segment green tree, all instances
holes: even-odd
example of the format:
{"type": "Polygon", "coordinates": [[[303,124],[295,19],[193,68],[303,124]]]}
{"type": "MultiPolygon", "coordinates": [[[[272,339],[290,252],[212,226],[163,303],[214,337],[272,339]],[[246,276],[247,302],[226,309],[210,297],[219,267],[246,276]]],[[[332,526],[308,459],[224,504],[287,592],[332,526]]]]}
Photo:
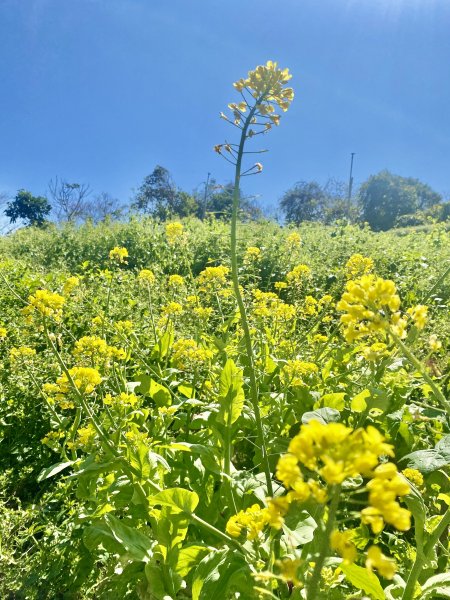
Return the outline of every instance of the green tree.
{"type": "Polygon", "coordinates": [[[328,201],[328,195],[321,185],[315,181],[308,182],[301,181],[296,184],[284,194],[280,201],[280,207],[288,223],[298,224],[304,221],[319,221],[323,220],[328,201]]]}
{"type": "Polygon", "coordinates": [[[51,206],[46,197],[34,196],[28,190],[20,189],[15,198],[8,203],[4,214],[10,219],[10,223],[15,224],[18,220],[22,220],[26,226],[35,226],[42,227],[46,221],[47,216],[51,210],[51,206]]]}
{"type": "Polygon", "coordinates": [[[132,207],[138,210],[151,215],[162,220],[166,220],[171,217],[175,216],[180,217],[185,217],[196,213],[198,209],[197,203],[193,196],[181,190],[176,187],[168,170],[158,164],[151,174],[146,177],[138,190],[132,207]]]}
{"type": "Polygon", "coordinates": [[[361,208],[361,216],[364,221],[368,222],[373,230],[387,230],[394,227],[399,217],[419,211],[441,202],[442,197],[429,186],[413,178],[407,178],[396,175],[386,170],[372,176],[362,184],[359,193],[359,201],[361,208]]]}
{"type": "MultiPolygon", "coordinates": [[[[214,215],[217,219],[229,220],[231,217],[233,202],[233,195],[234,185],[230,183],[223,185],[217,185],[213,179],[212,184],[214,192],[207,196],[206,201],[206,213],[214,215]]],[[[240,190],[240,200],[239,206],[241,217],[247,220],[256,220],[262,217],[262,212],[250,198],[246,198],[242,196],[242,192],[240,190]]]]}

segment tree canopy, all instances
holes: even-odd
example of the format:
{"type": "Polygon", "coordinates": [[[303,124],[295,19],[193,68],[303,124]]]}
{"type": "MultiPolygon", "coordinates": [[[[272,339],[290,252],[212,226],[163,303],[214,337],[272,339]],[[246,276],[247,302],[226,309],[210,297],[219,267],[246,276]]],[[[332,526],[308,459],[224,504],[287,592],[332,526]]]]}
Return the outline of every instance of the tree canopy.
{"type": "Polygon", "coordinates": [[[22,220],[26,226],[37,226],[41,227],[46,222],[46,218],[51,210],[51,206],[46,197],[34,196],[28,190],[20,189],[14,199],[8,202],[7,207],[3,213],[10,219],[10,223],[15,224],[18,220],[22,220]]]}

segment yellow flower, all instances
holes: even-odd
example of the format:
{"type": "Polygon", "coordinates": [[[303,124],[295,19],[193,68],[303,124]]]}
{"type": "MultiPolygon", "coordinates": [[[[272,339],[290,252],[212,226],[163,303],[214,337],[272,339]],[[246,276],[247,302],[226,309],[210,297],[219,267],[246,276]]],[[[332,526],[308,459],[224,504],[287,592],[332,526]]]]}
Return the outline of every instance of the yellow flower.
{"type": "Polygon", "coordinates": [[[301,237],[299,233],[294,231],[287,236],[286,240],[286,244],[291,247],[300,247],[301,245],[301,237]]]}
{"type": "Polygon", "coordinates": [[[279,575],[285,582],[293,584],[294,586],[298,586],[302,585],[298,577],[298,573],[299,569],[305,562],[300,558],[294,559],[287,557],[283,557],[283,559],[277,560],[275,564],[279,570],[279,575]]]}
{"type": "Polygon", "coordinates": [[[361,277],[361,276],[372,272],[374,268],[374,263],[372,259],[365,257],[360,254],[355,254],[350,257],[345,266],[347,279],[353,279],[361,277]]]}
{"type": "Polygon", "coordinates": [[[121,247],[115,246],[109,253],[109,258],[110,260],[118,262],[119,264],[126,263],[127,261],[128,255],[129,257],[128,251],[125,247],[121,247]]]}
{"type": "Polygon", "coordinates": [[[15,362],[21,360],[28,361],[32,357],[36,355],[36,350],[32,348],[25,346],[20,346],[22,347],[12,348],[9,352],[11,362],[15,362]]]}
{"type": "MultiPolygon", "coordinates": [[[[80,393],[90,394],[94,391],[96,386],[100,384],[102,380],[100,374],[96,369],[88,367],[74,367],[69,370],[69,374],[76,387],[80,393]]],[[[64,372],[57,380],[57,384],[61,393],[65,394],[71,391],[71,386],[67,376],[64,372]]]]}
{"type": "Polygon", "coordinates": [[[307,265],[301,264],[295,267],[291,271],[287,273],[286,279],[290,284],[298,286],[302,284],[305,280],[311,278],[311,269],[307,265]]]}
{"type": "Polygon", "coordinates": [[[408,309],[407,312],[411,317],[415,325],[418,329],[422,329],[425,327],[427,320],[427,314],[428,308],[424,305],[418,305],[408,309]]]}
{"type": "Polygon", "coordinates": [[[245,253],[244,260],[249,261],[255,261],[259,259],[261,255],[261,250],[259,247],[251,246],[247,248],[245,253]]]}
{"type": "Polygon", "coordinates": [[[305,379],[319,371],[318,366],[314,363],[298,360],[288,360],[282,370],[282,374],[284,378],[286,385],[295,386],[300,386],[305,385],[305,379]]]}
{"type": "Polygon", "coordinates": [[[96,435],[96,431],[92,424],[89,423],[86,427],[79,428],[77,431],[77,438],[75,443],[69,442],[67,444],[69,448],[80,448],[86,450],[90,449],[95,439],[96,435]]]}
{"type": "Polygon", "coordinates": [[[163,306],[162,309],[162,314],[165,316],[172,316],[179,315],[183,312],[183,308],[182,305],[177,302],[169,302],[169,303],[163,306]]]}
{"type": "Polygon", "coordinates": [[[279,282],[275,282],[274,285],[275,289],[280,290],[286,289],[288,286],[289,285],[285,282],[277,281],[279,282]]]}
{"type": "Polygon", "coordinates": [[[396,565],[394,560],[389,558],[382,554],[381,549],[377,546],[371,546],[368,550],[367,554],[366,565],[367,569],[370,571],[377,569],[381,575],[387,579],[393,579],[396,572],[396,565]]]}
{"type": "Polygon", "coordinates": [[[155,281],[155,276],[153,272],[149,269],[143,269],[139,272],[138,276],[138,280],[147,284],[148,285],[153,285],[155,281]]]}
{"type": "Polygon", "coordinates": [[[224,285],[226,282],[226,278],[229,272],[229,267],[219,265],[215,267],[207,267],[199,274],[198,278],[199,284],[207,287],[210,285],[214,286],[217,285],[224,285]]]}
{"type": "Polygon", "coordinates": [[[172,361],[175,367],[186,370],[187,369],[195,369],[203,365],[211,358],[213,354],[211,350],[207,348],[202,348],[192,339],[178,339],[173,345],[172,349],[173,353],[172,357],[172,361]]]}
{"type": "Polygon", "coordinates": [[[421,487],[424,483],[424,479],[422,474],[417,469],[407,468],[403,470],[402,469],[402,474],[410,481],[418,487],[421,487]]]}
{"type": "Polygon", "coordinates": [[[354,534],[353,530],[340,531],[336,530],[332,532],[330,539],[330,545],[332,549],[338,552],[340,556],[344,559],[343,562],[345,564],[350,564],[354,562],[357,556],[357,552],[356,547],[352,541],[354,534]]]}
{"type": "Polygon", "coordinates": [[[0,339],[3,339],[7,337],[7,329],[4,327],[0,326],[0,339]]]}
{"type": "Polygon", "coordinates": [[[438,338],[436,334],[431,334],[428,341],[429,347],[432,352],[436,352],[440,350],[442,347],[442,343],[438,338]]]}
{"type": "Polygon", "coordinates": [[[65,282],[63,286],[63,293],[65,296],[70,295],[73,290],[77,287],[79,286],[80,280],[79,278],[75,276],[70,276],[65,282]]]}
{"type": "Polygon", "coordinates": [[[62,313],[62,308],[65,301],[64,297],[56,293],[51,292],[48,290],[37,290],[34,294],[29,297],[29,305],[22,310],[23,314],[30,316],[35,311],[36,311],[45,317],[51,317],[58,321],[61,317],[62,313]]]}
{"type": "Polygon", "coordinates": [[[165,230],[169,245],[174,245],[178,242],[182,240],[183,236],[183,225],[178,222],[167,223],[165,230]]]}
{"type": "Polygon", "coordinates": [[[168,286],[170,287],[177,288],[182,287],[184,284],[184,278],[178,274],[174,274],[169,276],[168,282],[168,286]]]}

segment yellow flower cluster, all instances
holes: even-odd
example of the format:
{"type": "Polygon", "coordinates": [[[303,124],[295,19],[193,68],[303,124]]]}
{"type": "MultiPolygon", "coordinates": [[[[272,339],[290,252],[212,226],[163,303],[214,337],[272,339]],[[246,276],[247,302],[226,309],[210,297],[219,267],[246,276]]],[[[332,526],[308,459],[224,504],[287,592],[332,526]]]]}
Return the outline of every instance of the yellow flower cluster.
{"type": "Polygon", "coordinates": [[[427,314],[428,308],[424,305],[417,305],[417,306],[409,308],[407,311],[415,325],[418,329],[422,329],[426,326],[427,318],[427,314]]]}
{"type": "Polygon", "coordinates": [[[172,288],[179,288],[183,286],[184,284],[184,278],[178,274],[174,274],[169,276],[168,282],[168,286],[172,288]]]}
{"type": "Polygon", "coordinates": [[[365,346],[361,348],[361,354],[367,361],[372,362],[377,362],[384,358],[384,357],[389,356],[390,353],[386,344],[381,342],[376,342],[369,346],[365,346]]]}
{"type": "Polygon", "coordinates": [[[402,508],[395,498],[407,495],[410,491],[410,487],[406,479],[400,476],[397,472],[396,466],[392,463],[388,462],[380,465],[375,469],[373,477],[368,483],[367,487],[369,491],[369,506],[361,511],[362,522],[371,526],[372,530],[375,534],[380,533],[384,527],[385,523],[391,524],[397,529],[401,531],[407,531],[411,525],[411,513],[406,509],[402,508]]]}
{"type": "Polygon", "coordinates": [[[247,79],[241,79],[233,84],[236,90],[241,91],[248,89],[254,98],[257,98],[261,102],[275,102],[283,111],[287,111],[293,99],[294,95],[293,89],[284,87],[287,82],[291,79],[292,75],[290,75],[288,69],[279,69],[277,63],[272,61],[267,61],[266,65],[257,66],[255,70],[249,71],[247,79]]]}
{"type": "Polygon", "coordinates": [[[300,247],[301,245],[301,237],[299,233],[294,231],[287,236],[286,240],[286,244],[290,247],[300,247]]]}
{"type": "Polygon", "coordinates": [[[411,468],[407,468],[403,470],[402,469],[402,474],[412,483],[418,487],[421,487],[424,483],[424,479],[422,474],[416,469],[411,468]]]}
{"type": "Polygon", "coordinates": [[[282,515],[287,512],[289,505],[288,501],[286,497],[269,499],[267,507],[262,508],[258,504],[254,504],[247,509],[240,511],[229,519],[226,526],[226,532],[233,537],[239,537],[245,532],[247,539],[252,540],[256,539],[266,526],[270,526],[276,529],[281,529],[283,522],[282,515]]]}
{"type": "Polygon", "coordinates": [[[214,267],[207,267],[199,274],[198,279],[199,284],[207,287],[212,286],[223,285],[226,283],[226,279],[229,272],[229,268],[222,265],[214,267]]]}
{"type": "Polygon", "coordinates": [[[22,360],[23,361],[27,361],[36,355],[36,350],[30,347],[24,346],[15,348],[11,348],[9,352],[10,359],[12,363],[22,360]]]}
{"type": "Polygon", "coordinates": [[[129,257],[128,251],[125,247],[121,247],[115,246],[109,253],[109,259],[113,261],[115,261],[120,264],[126,263],[127,261],[128,255],[129,257]]]}
{"type": "Polygon", "coordinates": [[[356,560],[357,554],[357,550],[355,544],[351,541],[354,537],[354,531],[350,529],[344,531],[334,530],[330,537],[330,547],[337,552],[343,559],[343,564],[351,564],[356,560]]]}
{"type": "Polygon", "coordinates": [[[295,267],[289,272],[287,274],[286,278],[289,284],[296,286],[299,286],[303,284],[305,280],[309,279],[311,275],[311,269],[307,265],[301,264],[295,267]]]}
{"type": "Polygon", "coordinates": [[[318,366],[314,363],[302,361],[297,359],[295,360],[288,360],[282,370],[282,374],[286,385],[295,386],[301,386],[305,385],[305,378],[307,378],[311,375],[318,372],[318,366]]]}
{"type": "Polygon", "coordinates": [[[346,274],[347,279],[355,279],[360,277],[366,274],[372,273],[374,269],[374,263],[372,259],[364,256],[360,254],[355,254],[350,257],[345,266],[346,274]]]}
{"type": "Polygon", "coordinates": [[[3,339],[7,337],[7,329],[5,327],[1,326],[0,327],[0,339],[3,339]]]}
{"type": "MultiPolygon", "coordinates": [[[[96,369],[88,367],[73,367],[68,371],[70,376],[78,391],[83,394],[89,394],[93,392],[96,386],[102,382],[101,374],[96,369]]],[[[66,394],[72,391],[71,385],[67,376],[64,372],[57,380],[56,384],[58,385],[59,391],[62,394],[66,394]]]]}
{"type": "Polygon", "coordinates": [[[118,406],[116,407],[129,406],[134,407],[138,403],[138,399],[135,394],[123,392],[116,396],[112,396],[111,394],[106,394],[103,399],[103,403],[108,406],[118,406]]]}
{"type": "Polygon", "coordinates": [[[261,257],[261,250],[259,247],[251,246],[247,248],[244,257],[244,261],[249,262],[258,261],[261,257]]]}
{"type": "Polygon", "coordinates": [[[211,358],[213,354],[210,349],[200,347],[194,339],[184,339],[184,338],[176,341],[173,345],[172,361],[175,367],[186,370],[187,369],[195,369],[201,366],[211,358]]]}
{"type": "Polygon", "coordinates": [[[101,361],[105,361],[110,358],[114,358],[118,360],[122,360],[126,358],[126,353],[122,348],[118,348],[108,345],[104,339],[94,336],[85,336],[76,341],[73,354],[81,363],[85,362],[89,364],[97,364],[101,361]]]}
{"type": "Polygon", "coordinates": [[[161,310],[162,314],[167,317],[172,316],[180,315],[183,311],[183,308],[181,304],[177,302],[172,301],[163,306],[161,310]]]}
{"type": "Polygon", "coordinates": [[[400,301],[394,282],[390,280],[385,280],[369,273],[358,279],[347,281],[346,290],[337,304],[337,309],[345,313],[341,317],[341,322],[344,326],[344,337],[350,342],[368,335],[385,335],[386,330],[390,329],[402,339],[406,334],[406,321],[399,312],[400,301]]]}
{"type": "Polygon", "coordinates": [[[149,269],[143,269],[139,272],[138,277],[139,281],[148,285],[153,285],[155,282],[155,276],[153,272],[149,269]]]}
{"type": "Polygon", "coordinates": [[[62,313],[62,308],[65,302],[65,298],[59,294],[45,290],[37,290],[34,294],[29,296],[29,305],[22,310],[23,314],[29,317],[36,311],[45,317],[53,317],[56,321],[60,320],[62,313]]]}
{"type": "Polygon", "coordinates": [[[165,230],[169,245],[174,245],[183,239],[183,229],[184,229],[182,224],[178,222],[167,223],[165,230]]]}
{"type": "Polygon", "coordinates": [[[79,448],[89,450],[95,440],[96,432],[92,424],[89,423],[86,427],[79,428],[77,431],[77,438],[75,442],[68,442],[67,446],[72,449],[75,448],[79,448]]]}
{"type": "Polygon", "coordinates": [[[442,347],[442,343],[438,338],[436,334],[431,334],[428,341],[429,347],[432,352],[436,352],[440,350],[442,347]]]}
{"type": "Polygon", "coordinates": [[[80,281],[79,277],[74,276],[70,276],[64,283],[63,288],[63,292],[64,296],[67,296],[71,294],[73,290],[79,286],[80,282],[80,281]]]}
{"type": "Polygon", "coordinates": [[[368,550],[367,555],[366,566],[371,572],[374,568],[378,570],[381,575],[387,579],[391,579],[394,577],[396,570],[396,565],[394,560],[389,558],[382,554],[381,549],[377,546],[371,546],[368,550]]]}

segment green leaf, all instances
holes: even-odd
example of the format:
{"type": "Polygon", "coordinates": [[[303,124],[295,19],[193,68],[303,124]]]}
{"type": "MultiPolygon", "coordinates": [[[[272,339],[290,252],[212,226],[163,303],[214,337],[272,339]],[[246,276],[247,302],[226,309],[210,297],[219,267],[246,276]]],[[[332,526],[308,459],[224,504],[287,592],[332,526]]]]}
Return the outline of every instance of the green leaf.
{"type": "Polygon", "coordinates": [[[333,408],[320,408],[316,410],[304,413],[301,420],[303,424],[306,424],[313,420],[320,422],[321,424],[325,424],[333,422],[338,422],[341,416],[339,411],[333,408]]]}
{"type": "Polygon", "coordinates": [[[421,585],[421,599],[424,600],[427,598],[433,598],[437,597],[442,598],[450,598],[450,573],[441,573],[433,576],[428,579],[425,583],[421,585]]]}
{"type": "Polygon", "coordinates": [[[125,525],[122,521],[111,514],[105,514],[102,520],[98,520],[84,530],[83,535],[83,540],[87,548],[92,551],[100,545],[104,546],[108,551],[116,553],[138,562],[148,562],[152,556],[152,550],[156,542],[136,528],[125,525]]]}
{"type": "Polygon", "coordinates": [[[221,373],[219,383],[219,398],[220,408],[217,417],[218,421],[228,426],[232,425],[239,417],[242,412],[245,398],[243,388],[243,375],[242,370],[237,367],[232,359],[228,359],[221,373]]]}
{"type": "Polygon", "coordinates": [[[345,565],[341,563],[340,568],[352,585],[358,589],[362,590],[376,600],[385,600],[385,594],[378,578],[374,573],[365,568],[353,564],[345,565]]]}
{"type": "Polygon", "coordinates": [[[400,462],[406,462],[407,467],[419,470],[422,474],[427,474],[439,469],[449,463],[449,460],[443,457],[439,452],[434,449],[429,449],[425,450],[421,450],[413,452],[401,458],[400,462]]]}
{"type": "MultiPolygon", "coordinates": [[[[199,564],[193,576],[192,593],[192,600],[224,600],[227,596],[228,591],[233,583],[239,579],[239,583],[245,583],[245,578],[241,578],[243,574],[247,575],[246,580],[252,583],[252,578],[247,564],[242,556],[229,549],[224,549],[219,551],[215,551],[207,555],[199,564]]],[[[243,598],[249,597],[245,595],[245,589],[240,589],[243,598]]]]}
{"type": "Polygon", "coordinates": [[[316,521],[305,511],[295,511],[291,514],[288,514],[285,518],[285,522],[283,526],[283,531],[286,537],[286,541],[290,546],[295,547],[306,544],[313,540],[315,531],[317,527],[316,521]]]}
{"type": "Polygon", "coordinates": [[[450,462],[450,435],[446,435],[440,439],[437,443],[435,447],[435,450],[449,462],[450,462]]]}
{"type": "Polygon", "coordinates": [[[354,396],[351,402],[351,410],[354,412],[360,413],[365,411],[367,407],[366,399],[371,396],[369,389],[365,389],[360,393],[358,395],[354,396]]]}
{"type": "Polygon", "coordinates": [[[184,578],[189,573],[191,569],[197,565],[204,556],[210,552],[210,549],[208,547],[197,545],[193,545],[182,548],[179,552],[178,558],[175,570],[180,576],[184,578]]]}
{"type": "Polygon", "coordinates": [[[339,392],[337,393],[324,394],[318,402],[318,407],[322,406],[324,407],[333,408],[341,412],[345,407],[345,403],[344,399],[347,393],[343,392],[339,392]]]}
{"type": "Polygon", "coordinates": [[[178,385],[178,392],[184,396],[189,399],[192,398],[192,397],[194,390],[193,386],[189,385],[181,384],[182,385],[178,385]]]}
{"type": "Polygon", "coordinates": [[[170,488],[160,492],[157,494],[151,497],[151,502],[164,506],[169,506],[176,512],[184,512],[191,515],[199,503],[199,496],[194,492],[180,488],[170,488]]]}
{"type": "Polygon", "coordinates": [[[69,461],[65,462],[62,462],[54,464],[47,468],[42,470],[37,477],[37,481],[40,482],[56,475],[65,469],[73,464],[73,461],[69,461]]]}
{"type": "Polygon", "coordinates": [[[140,383],[139,387],[135,389],[141,394],[150,396],[155,402],[158,407],[170,406],[172,403],[172,397],[169,389],[157,382],[148,375],[140,375],[136,378],[140,383]]]}

